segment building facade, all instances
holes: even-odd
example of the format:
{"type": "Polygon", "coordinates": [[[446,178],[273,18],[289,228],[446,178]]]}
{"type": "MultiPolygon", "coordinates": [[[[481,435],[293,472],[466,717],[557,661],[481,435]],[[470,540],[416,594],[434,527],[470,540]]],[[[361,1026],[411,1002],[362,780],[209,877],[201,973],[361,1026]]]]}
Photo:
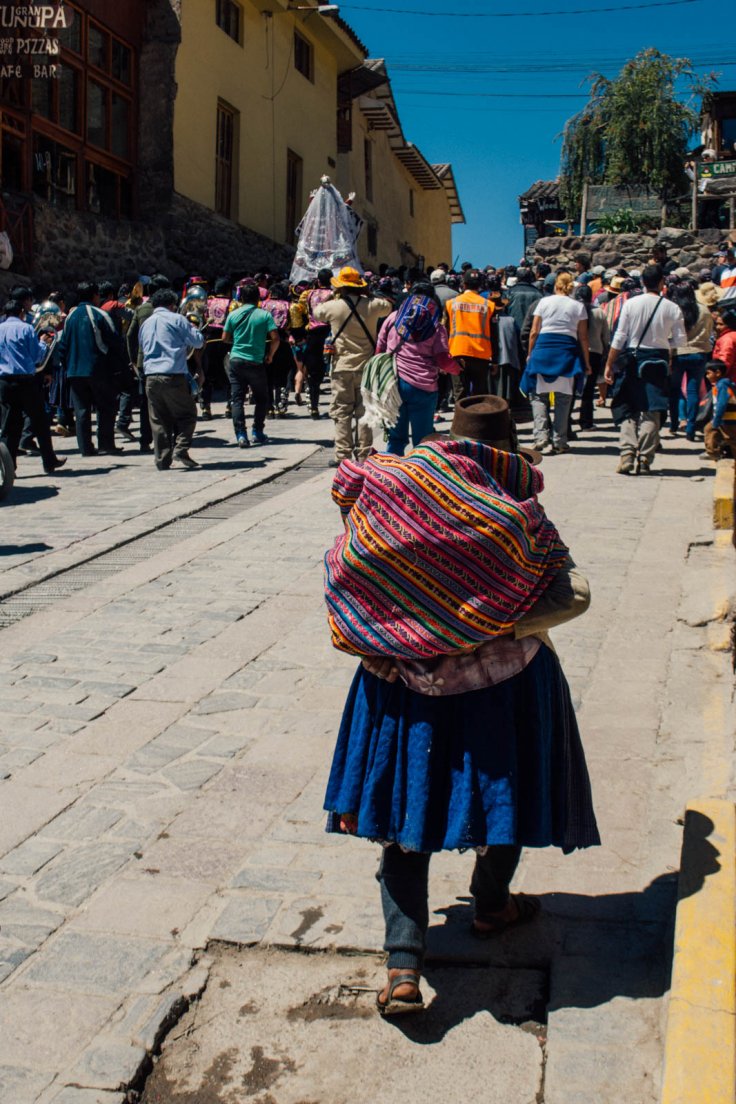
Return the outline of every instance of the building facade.
{"type": "MultiPolygon", "coordinates": [[[[383,63],[366,61],[367,50],[340,16],[321,14],[314,0],[290,6],[288,0],[66,0],[44,6],[55,26],[2,30],[0,37],[0,230],[8,231],[15,253],[14,269],[42,285],[67,285],[84,276],[127,275],[158,269],[177,277],[199,269],[211,274],[269,266],[274,272],[289,268],[298,226],[312,190],[325,172],[345,191],[356,191],[355,207],[366,221],[361,247],[367,265],[449,259],[451,220],[462,216],[450,165],[432,167],[403,136],[383,63]],[[345,86],[365,70],[371,73],[370,95],[349,100],[349,140],[345,119],[345,86]],[[58,68],[54,74],[12,54],[23,37],[37,39],[32,52],[58,68]]],[[[2,11],[28,6],[8,3],[2,11]]]]}
{"type": "Polygon", "coordinates": [[[354,208],[366,220],[359,244],[361,256],[371,268],[382,262],[395,266],[406,265],[424,268],[427,264],[452,263],[451,225],[465,221],[450,164],[430,165],[415,145],[405,139],[384,61],[380,59],[366,59],[361,66],[343,75],[339,83],[338,138],[338,169],[336,183],[344,195],[355,192],[354,208]]]}

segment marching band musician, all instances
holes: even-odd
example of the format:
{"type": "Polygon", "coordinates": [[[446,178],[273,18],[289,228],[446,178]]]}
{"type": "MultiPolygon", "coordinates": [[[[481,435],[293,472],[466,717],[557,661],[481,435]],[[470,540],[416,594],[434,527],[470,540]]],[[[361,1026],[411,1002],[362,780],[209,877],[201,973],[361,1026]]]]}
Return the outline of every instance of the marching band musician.
{"type": "MultiPolygon", "coordinates": [[[[206,333],[208,322],[208,282],[204,277],[194,275],[185,282],[179,311],[196,330],[206,333]]],[[[207,349],[204,343],[190,354],[202,377],[199,398],[202,419],[208,420],[212,418],[211,406],[212,386],[207,374],[207,349]]]]}
{"type": "Polygon", "coordinates": [[[225,366],[227,347],[223,339],[223,329],[227,317],[234,305],[232,297],[232,286],[229,279],[222,277],[215,280],[213,292],[207,297],[207,313],[206,342],[203,352],[203,367],[208,399],[211,399],[212,388],[220,384],[229,389],[225,366]]]}
{"type": "Polygon", "coordinates": [[[314,287],[303,292],[300,298],[307,314],[306,331],[303,352],[303,362],[306,370],[311,419],[319,419],[319,395],[325,372],[325,344],[330,332],[330,326],[318,321],[313,314],[315,308],[333,297],[331,284],[332,270],[325,267],[318,272],[314,287]]]}

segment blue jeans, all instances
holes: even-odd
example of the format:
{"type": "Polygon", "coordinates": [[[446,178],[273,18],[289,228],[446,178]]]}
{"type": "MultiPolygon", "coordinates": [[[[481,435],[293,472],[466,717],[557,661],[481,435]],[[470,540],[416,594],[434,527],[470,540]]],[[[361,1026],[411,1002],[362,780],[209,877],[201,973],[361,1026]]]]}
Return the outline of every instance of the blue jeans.
{"type": "MultiPolygon", "coordinates": [[[[385,950],[388,954],[388,968],[423,969],[426,934],[429,922],[428,901],[428,875],[431,855],[427,853],[403,852],[399,846],[391,845],[384,848],[377,877],[380,884],[385,926],[385,950]]],[[[514,845],[492,845],[483,855],[477,853],[470,888],[475,901],[475,915],[478,920],[486,919],[488,914],[503,911],[509,899],[509,887],[521,855],[521,847],[514,845]]]]}
{"type": "Polygon", "coordinates": [[[669,415],[671,429],[676,430],[679,424],[679,414],[682,379],[686,376],[686,435],[693,435],[695,431],[695,423],[699,404],[700,386],[703,381],[707,356],[699,354],[678,355],[674,358],[670,380],[669,415]]]}
{"type": "Polygon", "coordinates": [[[417,446],[423,438],[434,432],[434,415],[437,403],[437,391],[424,391],[399,378],[398,385],[401,398],[401,405],[397,423],[389,432],[387,452],[402,456],[409,441],[410,430],[413,448],[417,446]]]}

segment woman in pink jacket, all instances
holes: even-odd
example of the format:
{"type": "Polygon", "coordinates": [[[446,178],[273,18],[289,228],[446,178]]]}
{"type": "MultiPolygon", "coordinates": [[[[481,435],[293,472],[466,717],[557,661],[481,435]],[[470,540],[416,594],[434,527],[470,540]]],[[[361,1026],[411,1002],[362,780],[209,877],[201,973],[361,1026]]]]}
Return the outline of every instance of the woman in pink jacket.
{"type": "Polygon", "coordinates": [[[439,372],[459,374],[460,366],[449,353],[447,332],[442,322],[442,308],[430,284],[417,284],[397,310],[388,316],[380,332],[376,351],[394,353],[397,372],[401,406],[397,422],[389,431],[387,451],[396,455],[403,455],[409,441],[410,432],[413,448],[434,431],[434,415],[437,404],[439,372]]]}

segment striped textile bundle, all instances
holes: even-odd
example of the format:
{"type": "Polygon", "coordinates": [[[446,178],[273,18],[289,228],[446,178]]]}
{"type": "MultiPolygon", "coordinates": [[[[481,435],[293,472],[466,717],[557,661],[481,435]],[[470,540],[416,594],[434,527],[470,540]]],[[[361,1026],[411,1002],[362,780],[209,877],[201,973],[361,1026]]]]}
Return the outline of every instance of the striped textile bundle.
{"type": "Polygon", "coordinates": [[[364,408],[364,413],[360,420],[360,425],[365,425],[376,431],[392,428],[396,425],[401,407],[401,399],[398,386],[398,380],[394,353],[385,352],[373,355],[365,364],[361,384],[361,391],[364,408]]]}
{"type": "Polygon", "coordinates": [[[511,631],[515,622],[533,605],[566,559],[567,549],[535,497],[543,488],[542,474],[523,457],[467,440],[434,439],[419,446],[405,457],[376,453],[362,465],[344,460],[335,477],[332,494],[346,521],[346,529],[326,556],[326,600],[334,647],[352,654],[408,658],[427,658],[468,648],[511,631]]]}

